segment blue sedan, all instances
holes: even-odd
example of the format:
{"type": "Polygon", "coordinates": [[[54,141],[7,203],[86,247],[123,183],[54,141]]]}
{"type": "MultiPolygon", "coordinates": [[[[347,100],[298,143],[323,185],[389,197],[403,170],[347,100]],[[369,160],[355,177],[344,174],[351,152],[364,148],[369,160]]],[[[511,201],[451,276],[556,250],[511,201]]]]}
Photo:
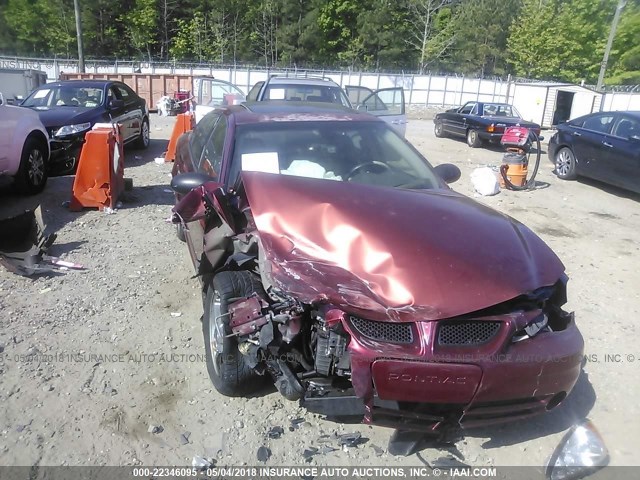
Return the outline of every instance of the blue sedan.
{"type": "Polygon", "coordinates": [[[640,112],[620,111],[616,112],[602,112],[586,115],[559,125],[556,132],[549,141],[548,156],[555,165],[555,173],[561,179],[572,180],[580,176],[588,177],[625,189],[640,193],[640,112]]]}

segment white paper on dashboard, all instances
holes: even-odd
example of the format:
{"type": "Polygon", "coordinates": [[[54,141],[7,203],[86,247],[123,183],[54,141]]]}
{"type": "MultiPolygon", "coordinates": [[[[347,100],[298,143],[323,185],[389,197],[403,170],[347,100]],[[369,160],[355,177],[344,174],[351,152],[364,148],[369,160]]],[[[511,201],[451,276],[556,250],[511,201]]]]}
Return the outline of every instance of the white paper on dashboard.
{"type": "Polygon", "coordinates": [[[49,89],[38,90],[34,95],[34,98],[37,99],[46,97],[47,95],[50,91],[49,89]]]}
{"type": "Polygon", "coordinates": [[[272,100],[284,100],[285,98],[285,89],[270,89],[269,92],[269,99],[272,100]]]}
{"type": "Polygon", "coordinates": [[[280,174],[278,155],[278,152],[262,152],[260,153],[252,153],[242,154],[241,160],[242,170],[245,171],[251,171],[280,174]]]}

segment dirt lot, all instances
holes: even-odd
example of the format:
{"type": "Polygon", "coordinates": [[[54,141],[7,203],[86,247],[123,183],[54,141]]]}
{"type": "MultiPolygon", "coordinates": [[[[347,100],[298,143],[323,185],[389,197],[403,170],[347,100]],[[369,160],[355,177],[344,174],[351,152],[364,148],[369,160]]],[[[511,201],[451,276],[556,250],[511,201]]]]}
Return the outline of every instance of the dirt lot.
{"type": "MultiPolygon", "coordinates": [[[[639,435],[640,357],[636,321],[640,313],[639,266],[640,198],[596,183],[558,181],[545,154],[538,177],[540,189],[524,193],[505,191],[496,196],[477,199],[520,220],[541,236],[562,259],[571,278],[569,308],[574,310],[590,357],[575,389],[561,407],[534,421],[469,432],[454,450],[423,449],[417,456],[394,457],[385,450],[392,430],[355,424],[338,424],[310,415],[272,390],[248,399],[227,399],[213,390],[205,371],[200,321],[201,305],[197,281],[193,279],[187,251],[165,219],[169,216],[173,198],[167,190],[170,166],[152,161],[166,148],[173,120],[152,117],[152,146],[146,151],[128,151],[126,176],[134,179],[134,190],[127,194],[122,208],[110,215],[96,211],[70,212],[61,204],[69,199],[72,177],[53,178],[42,196],[27,199],[14,196],[6,186],[0,189],[0,214],[4,216],[41,202],[47,223],[60,235],[51,253],[85,265],[87,270],[28,280],[0,269],[0,446],[0,465],[145,465],[190,464],[194,455],[215,458],[219,465],[255,465],[258,448],[266,445],[273,453],[267,465],[302,465],[304,449],[319,448],[310,463],[320,465],[420,465],[450,456],[475,466],[506,465],[542,465],[565,431],[573,423],[588,416],[594,421],[608,445],[613,465],[640,465],[634,446],[639,435]],[[367,441],[357,447],[340,448],[334,434],[360,432],[367,441]],[[284,434],[277,440],[265,435],[271,426],[283,426],[284,434]],[[162,427],[158,433],[149,433],[152,426],[162,427]]],[[[454,189],[473,196],[469,175],[475,166],[500,164],[500,150],[468,148],[463,141],[434,138],[431,120],[412,120],[406,136],[435,164],[453,161],[464,173],[454,189]]]]}

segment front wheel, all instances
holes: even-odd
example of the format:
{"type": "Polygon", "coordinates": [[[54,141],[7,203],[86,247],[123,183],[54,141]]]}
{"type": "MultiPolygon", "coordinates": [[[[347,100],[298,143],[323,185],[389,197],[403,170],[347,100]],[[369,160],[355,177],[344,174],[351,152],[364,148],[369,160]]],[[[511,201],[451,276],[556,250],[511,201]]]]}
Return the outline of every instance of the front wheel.
{"type": "Polygon", "coordinates": [[[477,148],[481,146],[482,142],[482,141],[479,136],[477,131],[473,129],[469,129],[467,132],[467,144],[472,148],[477,148]]]}
{"type": "Polygon", "coordinates": [[[570,148],[566,147],[562,147],[556,154],[555,159],[555,172],[558,177],[564,180],[573,180],[577,178],[576,165],[576,160],[574,155],[570,148]]]}
{"type": "Polygon", "coordinates": [[[434,131],[435,135],[437,138],[441,138],[445,136],[444,135],[443,126],[441,121],[436,121],[434,124],[434,131]]]}
{"type": "Polygon", "coordinates": [[[244,357],[239,351],[235,337],[230,337],[231,331],[229,327],[228,304],[233,299],[248,297],[256,293],[264,295],[262,286],[257,276],[247,271],[225,271],[217,274],[208,289],[205,299],[203,325],[207,371],[214,386],[219,393],[228,396],[242,396],[257,390],[262,386],[262,378],[245,361],[244,357]]]}
{"type": "Polygon", "coordinates": [[[47,165],[47,158],[48,152],[45,146],[41,142],[34,138],[28,138],[26,141],[22,151],[20,165],[17,173],[15,177],[16,186],[20,192],[27,194],[36,194],[40,192],[44,189],[48,178],[47,165]]]}

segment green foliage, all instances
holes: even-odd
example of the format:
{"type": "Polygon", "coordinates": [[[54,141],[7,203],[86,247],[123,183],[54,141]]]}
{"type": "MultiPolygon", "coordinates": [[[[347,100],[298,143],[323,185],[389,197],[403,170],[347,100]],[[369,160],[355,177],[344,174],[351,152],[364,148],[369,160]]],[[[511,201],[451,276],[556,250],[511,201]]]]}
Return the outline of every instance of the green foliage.
{"type": "Polygon", "coordinates": [[[640,0],[629,0],[622,14],[613,45],[611,55],[609,61],[609,76],[605,79],[605,83],[610,85],[623,84],[640,84],[640,0]]]}
{"type": "Polygon", "coordinates": [[[503,0],[499,2],[488,0],[468,0],[457,6],[457,10],[451,26],[456,33],[455,39],[452,47],[450,68],[457,64],[461,72],[467,74],[476,74],[482,76],[490,74],[503,75],[507,70],[506,47],[509,28],[518,15],[522,0],[503,0]]]}
{"type": "MultiPolygon", "coordinates": [[[[353,69],[443,71],[481,76],[510,74],[540,79],[596,83],[617,0],[374,0],[80,0],[85,57],[140,58],[225,63],[246,62],[265,66],[348,67],[353,69]]],[[[77,51],[73,0],[0,0],[0,53],[14,55],[63,56],[75,57],[77,51]]],[[[638,82],[640,71],[640,0],[627,0],[611,51],[606,80],[608,84],[638,82]]]]}
{"type": "Polygon", "coordinates": [[[158,21],[156,0],[136,0],[132,10],[120,15],[119,19],[122,24],[126,25],[126,30],[131,41],[132,46],[142,54],[151,58],[151,51],[155,42],[154,35],[157,30],[158,25],[158,21]]]}

